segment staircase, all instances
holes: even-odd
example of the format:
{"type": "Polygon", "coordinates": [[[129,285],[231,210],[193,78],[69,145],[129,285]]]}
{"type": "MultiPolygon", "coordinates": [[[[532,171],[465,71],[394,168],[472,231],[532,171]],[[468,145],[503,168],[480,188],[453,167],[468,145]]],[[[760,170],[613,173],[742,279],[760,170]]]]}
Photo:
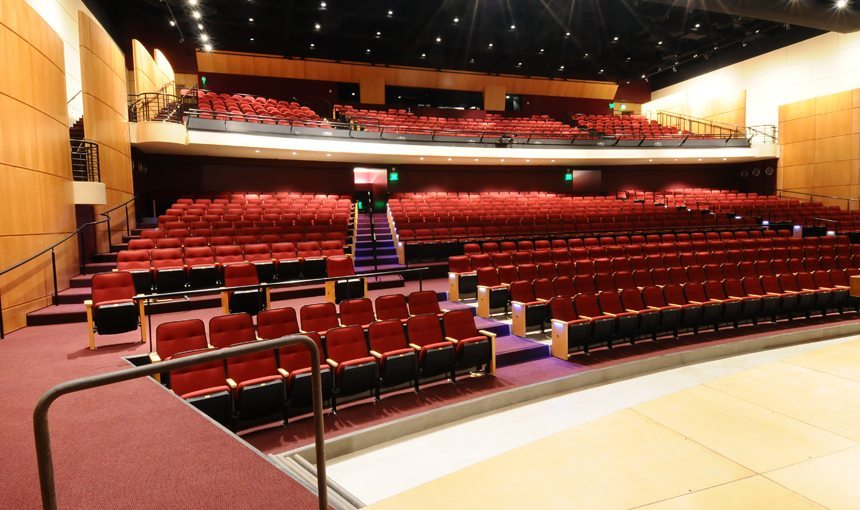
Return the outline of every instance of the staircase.
{"type": "Polygon", "coordinates": [[[358,217],[355,233],[355,269],[357,273],[403,269],[406,267],[399,264],[397,258],[394,243],[387,220],[384,214],[380,213],[374,214],[372,221],[369,214],[362,213],[358,217]]]}
{"type": "Polygon", "coordinates": [[[85,135],[83,121],[83,117],[80,117],[69,129],[70,139],[77,140],[81,140],[85,139],[85,135]]]}

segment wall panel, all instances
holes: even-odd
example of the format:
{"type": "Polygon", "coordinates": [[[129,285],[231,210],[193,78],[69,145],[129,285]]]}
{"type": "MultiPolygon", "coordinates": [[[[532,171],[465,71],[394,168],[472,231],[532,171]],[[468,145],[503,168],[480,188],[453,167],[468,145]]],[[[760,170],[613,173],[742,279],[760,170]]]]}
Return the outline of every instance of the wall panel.
{"type": "MultiPolygon", "coordinates": [[[[127,110],[127,87],[124,55],[103,28],[84,12],[80,12],[78,17],[84,104],[84,128],[87,138],[99,144],[101,181],[106,184],[108,201],[106,206],[95,206],[97,220],[99,213],[131,199],[134,194],[131,173],[131,162],[127,110]]],[[[111,224],[114,244],[120,242],[126,227],[124,214],[117,214],[111,224]]],[[[108,251],[107,229],[106,225],[98,225],[97,246],[100,251],[108,251]]],[[[134,221],[133,208],[129,207],[132,225],[134,221]]]]}
{"type": "MultiPolygon", "coordinates": [[[[0,269],[4,269],[31,256],[64,237],[75,228],[72,196],[65,67],[62,41],[39,15],[22,0],[3,0],[0,4],[0,59],[4,64],[4,72],[0,74],[0,269]]],[[[50,255],[46,254],[35,261],[0,277],[4,331],[8,332],[26,325],[26,313],[48,305],[53,288],[50,255]]],[[[78,264],[76,243],[72,239],[57,250],[58,284],[60,290],[67,288],[78,264]]]]}

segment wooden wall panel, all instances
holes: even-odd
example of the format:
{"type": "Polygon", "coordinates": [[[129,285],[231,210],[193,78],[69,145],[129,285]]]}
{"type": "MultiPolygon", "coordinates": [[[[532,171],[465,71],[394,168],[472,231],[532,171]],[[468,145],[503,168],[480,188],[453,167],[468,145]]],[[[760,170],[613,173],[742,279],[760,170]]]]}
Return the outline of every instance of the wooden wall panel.
{"type": "Polygon", "coordinates": [[[483,92],[488,85],[505,87],[506,93],[566,97],[577,97],[612,100],[619,86],[613,83],[572,80],[559,80],[505,76],[496,76],[458,71],[439,71],[411,68],[373,66],[369,65],[326,61],[292,59],[269,55],[217,52],[197,52],[198,70],[199,74],[216,73],[290,78],[357,83],[369,76],[378,76],[387,85],[483,92]]]}
{"type": "MultiPolygon", "coordinates": [[[[99,143],[101,179],[106,184],[108,201],[106,206],[95,206],[95,217],[100,220],[99,213],[129,200],[133,195],[133,188],[127,110],[127,87],[124,55],[106,32],[84,12],[79,11],[78,15],[84,107],[84,128],[87,138],[99,143]]],[[[115,216],[111,224],[114,244],[120,242],[125,229],[124,213],[115,216]]],[[[98,251],[108,251],[107,229],[106,225],[99,225],[97,236],[98,251]]],[[[143,53],[152,61],[152,57],[143,49],[143,53]]],[[[154,66],[146,72],[156,73],[154,66]]]]}
{"type": "Polygon", "coordinates": [[[505,111],[505,100],[506,92],[504,87],[500,85],[487,85],[484,91],[484,109],[490,111],[505,111]]]}
{"type": "MultiPolygon", "coordinates": [[[[75,216],[72,195],[65,70],[62,41],[39,15],[22,0],[3,0],[0,4],[0,59],[4,64],[4,72],[0,74],[0,269],[4,269],[31,256],[62,238],[75,229],[75,216]]],[[[9,332],[25,325],[27,313],[50,304],[50,295],[53,291],[50,255],[46,255],[0,278],[4,331],[9,332]]],[[[77,245],[73,239],[57,250],[58,284],[61,291],[69,286],[68,279],[77,273],[77,245]]]]}
{"type": "MultiPolygon", "coordinates": [[[[780,161],[778,182],[781,189],[800,192],[860,199],[860,118],[860,89],[805,100],[779,106],[779,142],[782,147],[782,157],[780,161]]],[[[821,199],[826,203],[846,207],[845,201],[821,199]]]]}

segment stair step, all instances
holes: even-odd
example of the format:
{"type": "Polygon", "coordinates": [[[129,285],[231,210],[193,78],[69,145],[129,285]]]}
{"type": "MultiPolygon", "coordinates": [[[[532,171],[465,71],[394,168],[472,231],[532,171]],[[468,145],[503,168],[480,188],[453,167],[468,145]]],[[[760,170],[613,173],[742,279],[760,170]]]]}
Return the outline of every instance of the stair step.
{"type": "Polygon", "coordinates": [[[398,264],[379,264],[375,269],[372,263],[369,265],[356,265],[355,268],[356,273],[360,274],[363,273],[367,273],[389,271],[405,269],[406,266],[398,264]]]}
{"type": "MultiPolygon", "coordinates": [[[[398,259],[396,255],[388,255],[384,256],[379,256],[375,259],[377,264],[394,264],[398,262],[398,259]]],[[[355,260],[356,265],[373,265],[374,261],[374,258],[369,256],[356,256],[354,260],[355,260]]]]}
{"type": "Polygon", "coordinates": [[[550,350],[549,346],[533,340],[527,339],[512,335],[501,335],[496,337],[496,361],[497,367],[508,366],[538,359],[545,358],[550,356],[550,350]]]}
{"type": "Polygon", "coordinates": [[[87,287],[73,287],[59,293],[59,304],[82,304],[86,299],[91,299],[92,295],[91,288],[87,287]]]}
{"type": "Polygon", "coordinates": [[[109,253],[97,253],[93,255],[93,262],[107,262],[116,263],[118,254],[116,251],[109,253]]]}
{"type": "Polygon", "coordinates": [[[91,288],[92,274],[86,274],[73,277],[70,280],[70,288],[91,288]]]}
{"type": "Polygon", "coordinates": [[[85,265],[84,270],[84,274],[91,274],[89,275],[100,273],[110,272],[118,266],[115,262],[93,262],[85,265]]]}
{"type": "MultiPolygon", "coordinates": [[[[376,247],[376,257],[385,256],[396,255],[396,252],[393,246],[388,246],[384,247],[376,247]]],[[[357,248],[355,252],[355,256],[373,257],[373,248],[357,248]]]]}
{"type": "Polygon", "coordinates": [[[122,243],[118,243],[113,245],[112,249],[112,253],[118,253],[119,251],[123,251],[128,249],[128,245],[127,241],[122,243]]]}
{"type": "Polygon", "coordinates": [[[57,306],[50,306],[27,314],[27,325],[32,326],[49,325],[71,323],[82,322],[86,322],[86,309],[82,303],[76,304],[61,304],[57,306]]]}

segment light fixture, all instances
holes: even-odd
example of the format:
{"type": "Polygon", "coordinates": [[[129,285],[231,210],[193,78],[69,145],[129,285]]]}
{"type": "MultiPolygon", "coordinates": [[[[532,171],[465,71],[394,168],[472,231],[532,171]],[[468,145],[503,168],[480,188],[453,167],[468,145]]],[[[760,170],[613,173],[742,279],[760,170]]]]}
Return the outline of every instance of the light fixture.
{"type": "Polygon", "coordinates": [[[457,24],[460,21],[458,17],[454,17],[453,19],[453,23],[457,24]]]}
{"type": "Polygon", "coordinates": [[[505,159],[503,158],[499,160],[501,161],[499,162],[505,162],[505,159]]]}
{"type": "Polygon", "coordinates": [[[331,157],[331,155],[332,154],[328,153],[327,152],[326,157],[331,157]]]}
{"type": "Polygon", "coordinates": [[[392,18],[394,14],[393,10],[388,10],[387,12],[387,16],[388,18],[392,18]]]}
{"type": "Polygon", "coordinates": [[[209,38],[207,34],[204,33],[200,35],[201,40],[204,42],[208,42],[209,38]]]}
{"type": "Polygon", "coordinates": [[[847,7],[848,3],[849,3],[848,0],[838,0],[835,2],[835,6],[840,9],[847,7]]]}
{"type": "Polygon", "coordinates": [[[176,24],[174,20],[169,20],[169,25],[172,27],[174,27],[176,24]]]}
{"type": "Polygon", "coordinates": [[[505,97],[506,99],[510,99],[510,95],[506,95],[505,97]]]}
{"type": "Polygon", "coordinates": [[[518,67],[522,67],[523,65],[523,63],[521,62],[519,62],[515,65],[518,67]]]}
{"type": "Polygon", "coordinates": [[[425,59],[426,57],[426,53],[421,53],[420,56],[421,59],[425,59]]]}
{"type": "Polygon", "coordinates": [[[253,17],[249,17],[248,20],[251,24],[252,23],[254,22],[254,18],[253,17]]]}
{"type": "Polygon", "coordinates": [[[614,36],[613,39],[614,42],[616,42],[620,39],[619,38],[618,36],[614,36]]]}
{"type": "Polygon", "coordinates": [[[584,58],[588,58],[589,57],[589,53],[585,53],[584,56],[584,58]]]}
{"type": "Polygon", "coordinates": [[[371,53],[371,49],[369,48],[366,49],[366,54],[370,54],[371,53]]]}
{"type": "Polygon", "coordinates": [[[544,49],[542,48],[539,50],[539,54],[543,54],[544,53],[544,49]]]}
{"type": "Polygon", "coordinates": [[[494,46],[492,42],[491,42],[488,44],[488,48],[492,49],[493,47],[494,46]]]}
{"type": "Polygon", "coordinates": [[[319,23],[315,23],[314,25],[314,29],[317,31],[321,30],[321,24],[319,23]]]}
{"type": "Polygon", "coordinates": [[[255,153],[260,153],[260,151],[261,150],[257,149],[256,148],[255,153]]]}
{"type": "Polygon", "coordinates": [[[425,158],[424,157],[420,157],[419,160],[423,161],[425,158]]]}
{"type": "Polygon", "coordinates": [[[477,162],[479,161],[479,158],[474,158],[474,161],[477,162]]]}
{"type": "Polygon", "coordinates": [[[700,28],[701,24],[700,23],[696,23],[694,26],[695,30],[696,29],[700,28]]]}
{"type": "Polygon", "coordinates": [[[565,37],[570,37],[571,33],[570,32],[566,32],[565,35],[565,37]]]}
{"type": "Polygon", "coordinates": [[[645,79],[646,77],[645,73],[644,75],[643,73],[641,76],[641,79],[645,79]]]}
{"type": "Polygon", "coordinates": [[[526,162],[529,163],[530,161],[530,159],[526,159],[526,162]]]}
{"type": "Polygon", "coordinates": [[[213,49],[212,45],[208,43],[205,43],[203,47],[205,52],[211,52],[213,49]]]}
{"type": "Polygon", "coordinates": [[[254,37],[250,37],[249,41],[250,40],[252,43],[253,41],[254,43],[255,39],[254,37]]]}
{"type": "Polygon", "coordinates": [[[188,0],[188,2],[187,3],[192,6],[194,6],[198,4],[197,0],[188,0]]]}
{"type": "Polygon", "coordinates": [[[191,12],[191,14],[194,19],[200,19],[202,16],[200,12],[196,10],[191,12]]]}
{"type": "Polygon", "coordinates": [[[325,1],[321,1],[323,2],[320,2],[320,6],[319,9],[322,10],[326,10],[327,6],[327,4],[325,1]]]}
{"type": "Polygon", "coordinates": [[[566,66],[562,65],[560,66],[559,66],[558,70],[560,71],[564,71],[565,67],[566,66]]]}
{"type": "Polygon", "coordinates": [[[315,45],[314,43],[310,43],[309,46],[310,49],[315,49],[315,45]]]}
{"type": "Polygon", "coordinates": [[[377,31],[375,35],[376,39],[377,38],[381,37],[381,32],[379,31],[377,31]]]}
{"type": "Polygon", "coordinates": [[[450,158],[447,158],[448,161],[452,161],[452,158],[448,157],[450,158]]]}
{"type": "Polygon", "coordinates": [[[603,74],[605,70],[604,69],[600,69],[599,72],[601,74],[603,74]]]}
{"type": "Polygon", "coordinates": [[[516,28],[517,27],[513,24],[509,26],[510,30],[515,30],[516,28]]]}
{"type": "Polygon", "coordinates": [[[663,45],[663,41],[658,41],[658,46],[663,45]]]}
{"type": "Polygon", "coordinates": [[[354,97],[356,94],[355,92],[352,92],[351,95],[352,96],[354,97]]]}
{"type": "Polygon", "coordinates": [[[438,45],[439,42],[440,44],[442,40],[441,36],[437,36],[435,39],[435,41],[438,45]]]}
{"type": "Polygon", "coordinates": [[[294,156],[297,155],[297,152],[293,151],[291,154],[294,156]]]}
{"type": "Polygon", "coordinates": [[[198,23],[197,26],[199,30],[203,30],[204,28],[203,24],[202,23],[198,23]]]}

